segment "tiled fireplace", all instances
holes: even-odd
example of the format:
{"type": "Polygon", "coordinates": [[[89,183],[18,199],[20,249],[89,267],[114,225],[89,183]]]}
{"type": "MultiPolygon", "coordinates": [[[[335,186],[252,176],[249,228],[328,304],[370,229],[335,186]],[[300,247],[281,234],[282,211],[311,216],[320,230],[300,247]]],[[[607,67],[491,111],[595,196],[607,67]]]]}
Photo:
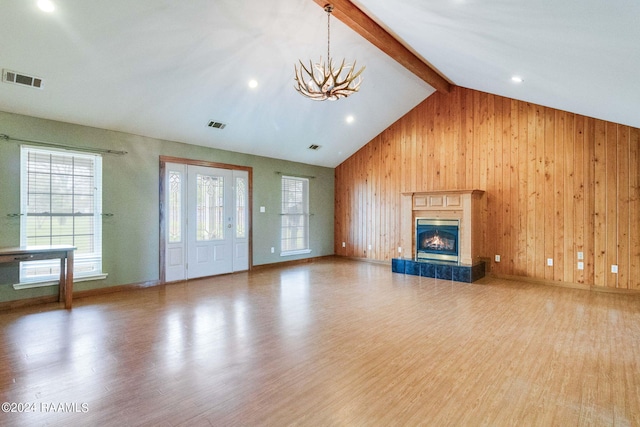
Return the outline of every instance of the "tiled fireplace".
{"type": "Polygon", "coordinates": [[[453,190],[447,191],[402,193],[402,245],[404,257],[391,260],[393,272],[466,282],[472,282],[484,276],[485,264],[481,259],[483,222],[485,203],[484,190],[453,190]]]}

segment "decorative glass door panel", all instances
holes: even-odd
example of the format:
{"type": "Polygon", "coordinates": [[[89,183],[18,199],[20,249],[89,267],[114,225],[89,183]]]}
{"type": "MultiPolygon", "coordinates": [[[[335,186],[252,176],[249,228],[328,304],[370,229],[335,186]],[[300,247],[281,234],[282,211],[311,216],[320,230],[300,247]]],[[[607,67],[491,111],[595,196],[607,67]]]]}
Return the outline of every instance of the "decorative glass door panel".
{"type": "Polygon", "coordinates": [[[197,179],[196,222],[197,241],[202,241],[223,240],[225,237],[224,233],[225,217],[224,195],[225,191],[224,184],[224,177],[215,177],[199,174],[197,174],[197,179]]]}
{"type": "Polygon", "coordinates": [[[186,241],[185,237],[186,229],[186,205],[185,201],[186,191],[186,165],[180,164],[167,164],[164,178],[165,182],[165,205],[163,208],[166,220],[165,243],[165,280],[168,282],[178,281],[186,279],[186,241]]]}
{"type": "Polygon", "coordinates": [[[234,205],[234,215],[235,231],[233,241],[233,271],[243,271],[249,269],[249,220],[248,197],[248,171],[233,170],[235,202],[234,205]]]}

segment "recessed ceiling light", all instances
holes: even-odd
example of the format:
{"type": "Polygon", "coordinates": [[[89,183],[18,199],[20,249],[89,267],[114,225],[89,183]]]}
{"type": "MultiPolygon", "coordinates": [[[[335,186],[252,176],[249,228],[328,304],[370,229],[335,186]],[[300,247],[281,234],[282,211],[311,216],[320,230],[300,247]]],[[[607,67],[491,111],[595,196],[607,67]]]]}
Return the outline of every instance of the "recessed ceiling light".
{"type": "Polygon", "coordinates": [[[517,83],[522,83],[524,81],[522,77],[516,75],[511,78],[512,82],[517,83]]]}
{"type": "Polygon", "coordinates": [[[346,122],[349,123],[353,123],[355,119],[354,116],[350,115],[346,117],[346,122]]]}
{"type": "Polygon", "coordinates": [[[253,79],[248,82],[248,86],[253,89],[254,87],[255,89],[258,85],[258,82],[254,79],[253,79]]]}
{"type": "Polygon", "coordinates": [[[53,12],[55,10],[55,6],[53,2],[50,0],[38,0],[37,5],[42,11],[49,13],[53,12]]]}

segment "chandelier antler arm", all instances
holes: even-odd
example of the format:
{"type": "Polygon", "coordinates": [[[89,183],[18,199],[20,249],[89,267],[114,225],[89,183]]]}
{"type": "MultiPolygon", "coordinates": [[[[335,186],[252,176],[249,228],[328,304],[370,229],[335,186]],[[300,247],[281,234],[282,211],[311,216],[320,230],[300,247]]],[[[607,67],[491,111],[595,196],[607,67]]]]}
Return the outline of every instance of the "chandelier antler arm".
{"type": "Polygon", "coordinates": [[[307,86],[302,76],[302,69],[309,76],[316,85],[320,86],[321,82],[316,78],[312,61],[310,61],[310,66],[308,70],[305,64],[300,60],[301,69],[295,68],[295,79],[298,83],[299,87],[303,88],[305,93],[311,93],[307,90],[307,86]]]}
{"type": "Polygon", "coordinates": [[[300,66],[301,64],[301,69],[295,68],[296,76],[296,80],[301,87],[306,87],[305,82],[302,76],[302,70],[304,70],[306,74],[312,78],[315,83],[316,82],[315,77],[312,71],[313,71],[313,64],[310,60],[310,69],[307,69],[303,62],[299,59],[300,66]]]}
{"type": "Polygon", "coordinates": [[[318,80],[318,79],[313,71],[314,69],[313,64],[310,60],[310,69],[306,69],[308,68],[300,61],[301,68],[294,67],[295,73],[295,80],[298,84],[293,86],[298,92],[309,98],[313,100],[325,100],[327,96],[323,93],[320,93],[310,90],[302,75],[302,70],[312,79],[308,82],[310,86],[312,80],[317,87],[321,87],[326,83],[327,79],[323,81],[318,80]]]}
{"type": "MultiPolygon", "coordinates": [[[[327,84],[332,82],[334,83],[329,85],[333,87],[335,84],[335,77],[324,67],[324,63],[322,62],[322,58],[320,58],[320,62],[316,64],[315,70],[324,78],[320,81],[315,79],[315,72],[312,77],[317,87],[322,89],[323,91],[327,88],[327,84]]],[[[330,71],[332,67],[332,62],[329,57],[328,65],[330,71]]]]}
{"type": "Polygon", "coordinates": [[[346,60],[343,59],[338,69],[335,70],[331,63],[327,71],[330,75],[332,77],[333,85],[331,92],[339,90],[345,90],[345,93],[352,94],[360,86],[361,80],[360,75],[364,69],[364,67],[354,74],[355,65],[346,64],[346,60]],[[340,76],[345,70],[349,70],[342,79],[340,76]]]}
{"type": "Polygon", "coordinates": [[[356,67],[356,62],[354,62],[353,66],[347,64],[346,67],[350,70],[343,79],[339,81],[339,76],[345,68],[345,64],[345,60],[343,60],[340,67],[337,72],[334,72],[335,82],[334,90],[342,90],[349,89],[349,94],[354,92],[359,88],[361,81],[360,74],[364,71],[365,67],[363,67],[354,74],[354,71],[356,67]],[[353,87],[350,88],[348,87],[353,84],[353,87]]]}
{"type": "Polygon", "coordinates": [[[338,70],[335,72],[332,70],[334,77],[335,84],[334,89],[339,90],[346,88],[351,83],[351,78],[352,70],[349,71],[342,81],[339,78],[340,74],[342,73],[345,67],[345,61],[344,58],[338,70]]]}
{"type": "MultiPolygon", "coordinates": [[[[358,78],[363,71],[365,70],[366,66],[362,66],[360,70],[358,70],[356,74],[350,79],[352,80],[358,78]]],[[[354,60],[354,61],[352,69],[352,73],[356,68],[356,63],[358,63],[354,60]]]]}
{"type": "Polygon", "coordinates": [[[352,70],[347,76],[344,82],[342,82],[335,87],[333,91],[335,95],[341,95],[341,97],[346,97],[359,90],[362,80],[359,76],[362,71],[363,71],[364,67],[355,74],[354,75],[352,70]]]}

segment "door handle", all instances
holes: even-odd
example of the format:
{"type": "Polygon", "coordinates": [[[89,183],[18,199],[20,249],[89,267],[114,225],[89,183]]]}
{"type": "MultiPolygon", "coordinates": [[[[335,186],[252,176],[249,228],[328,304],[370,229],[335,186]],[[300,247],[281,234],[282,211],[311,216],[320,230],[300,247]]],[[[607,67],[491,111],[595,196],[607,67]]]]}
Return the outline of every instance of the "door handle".
{"type": "Polygon", "coordinates": [[[228,224],[227,228],[232,228],[232,224],[228,224]]]}

